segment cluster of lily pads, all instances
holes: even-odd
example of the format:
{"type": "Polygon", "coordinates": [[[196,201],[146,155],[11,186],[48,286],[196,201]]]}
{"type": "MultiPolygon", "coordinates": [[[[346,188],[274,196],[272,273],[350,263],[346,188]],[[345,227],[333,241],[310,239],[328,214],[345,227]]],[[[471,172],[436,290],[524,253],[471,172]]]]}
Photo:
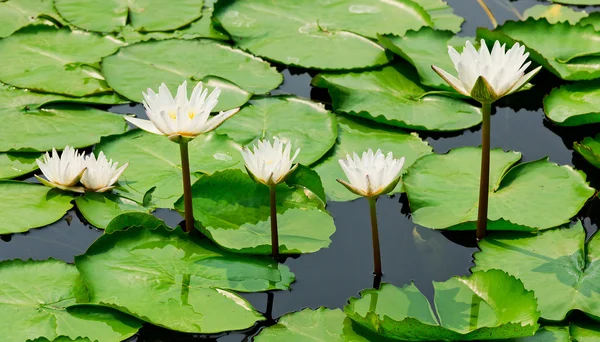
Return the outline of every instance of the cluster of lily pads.
{"type": "MultiPolygon", "coordinates": [[[[462,147],[437,155],[417,132],[458,132],[489,120],[493,101],[520,89],[538,68],[525,75],[524,60],[510,72],[524,77],[512,83],[484,77],[507,71],[486,69],[464,78],[464,58],[447,51],[467,47],[481,54],[496,43],[489,61],[496,62],[503,43],[562,80],[573,81],[551,91],[543,102],[545,114],[555,125],[574,126],[600,122],[599,57],[600,17],[559,5],[537,5],[523,13],[523,20],[508,22],[492,30],[478,29],[476,39],[456,36],[463,22],[443,0],[327,1],[218,0],[156,0],[150,5],[126,1],[74,0],[8,0],[0,3],[0,147],[0,234],[21,233],[53,223],[75,206],[89,224],[106,232],[74,262],[9,260],[0,263],[0,335],[7,341],[121,341],[134,336],[144,323],[182,332],[208,334],[249,328],[266,318],[238,293],[292,289],[295,276],[277,255],[312,253],[329,246],[336,225],[326,209],[326,201],[348,201],[367,196],[376,234],[375,199],[381,194],[406,192],[414,223],[432,229],[475,230],[482,193],[490,204],[483,223],[488,230],[503,231],[481,239],[472,275],[435,283],[434,307],[412,283],[401,288],[387,283],[365,290],[342,309],[308,309],[286,315],[253,338],[258,341],[331,340],[348,341],[405,340],[409,341],[509,339],[515,341],[581,341],[600,339],[600,280],[600,239],[595,235],[588,239],[580,222],[570,221],[596,193],[582,171],[544,159],[519,164],[521,153],[491,149],[487,185],[480,187],[482,148],[462,147]],[[311,84],[329,91],[331,107],[292,95],[269,95],[284,79],[273,65],[317,70],[311,84]],[[106,111],[109,105],[143,102],[151,122],[106,111]],[[173,229],[150,213],[158,208],[173,209],[185,215],[186,223],[173,229]],[[46,187],[28,178],[40,165],[46,187]],[[573,311],[580,311],[590,319],[568,316],[573,311]],[[129,130],[127,121],[144,128],[129,130]],[[87,149],[85,157],[74,149],[87,149]],[[483,104],[482,110],[469,97],[483,104]]],[[[600,139],[599,135],[575,144],[573,148],[592,164],[600,168],[600,139]]],[[[375,273],[380,276],[381,266],[375,255],[375,273]]]]}

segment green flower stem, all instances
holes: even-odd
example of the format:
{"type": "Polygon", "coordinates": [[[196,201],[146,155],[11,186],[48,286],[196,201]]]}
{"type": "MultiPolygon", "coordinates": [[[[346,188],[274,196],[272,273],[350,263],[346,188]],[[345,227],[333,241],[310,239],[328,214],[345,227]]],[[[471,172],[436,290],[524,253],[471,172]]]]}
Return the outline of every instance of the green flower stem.
{"type": "Polygon", "coordinates": [[[482,103],[482,155],[481,162],[480,185],[478,211],[478,215],[476,236],[478,241],[482,239],[486,236],[487,220],[488,207],[489,187],[490,152],[490,132],[491,110],[491,103],[482,103]]]}
{"type": "Polygon", "coordinates": [[[278,230],[277,223],[276,200],[276,185],[271,185],[273,186],[269,186],[270,190],[270,203],[271,225],[271,235],[272,253],[272,257],[276,260],[279,256],[279,249],[278,230]]]}
{"type": "Polygon", "coordinates": [[[182,175],[183,181],[184,203],[185,225],[185,231],[190,232],[194,226],[193,210],[192,205],[192,198],[191,187],[190,172],[189,161],[188,146],[188,142],[179,142],[181,155],[182,175]]]}
{"type": "Polygon", "coordinates": [[[379,240],[378,227],[377,217],[376,210],[376,204],[377,196],[367,198],[369,203],[371,224],[372,232],[373,254],[374,264],[374,273],[376,277],[381,277],[382,275],[381,261],[379,240]]]}

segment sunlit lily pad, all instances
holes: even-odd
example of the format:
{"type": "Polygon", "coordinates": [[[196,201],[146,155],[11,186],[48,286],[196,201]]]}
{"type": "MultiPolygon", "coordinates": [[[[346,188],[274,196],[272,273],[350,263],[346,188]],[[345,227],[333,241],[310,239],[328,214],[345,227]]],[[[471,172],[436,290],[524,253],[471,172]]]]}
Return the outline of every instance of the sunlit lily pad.
{"type": "Polygon", "coordinates": [[[124,340],[134,335],[141,326],[141,321],[109,308],[98,306],[78,306],[76,302],[86,302],[88,294],[76,267],[57,260],[35,261],[12,260],[0,263],[0,319],[4,322],[0,326],[0,333],[4,342],[20,342],[42,338],[52,341],[82,341],[78,338],[87,338],[99,342],[112,342],[124,340]],[[55,340],[59,335],[64,337],[55,340]]]}
{"type": "Polygon", "coordinates": [[[64,336],[58,336],[57,338],[53,339],[41,338],[33,340],[27,342],[93,342],[86,338],[78,338],[72,339],[68,337],[64,336]]]}
{"type": "Polygon", "coordinates": [[[0,81],[15,86],[40,91],[75,96],[82,96],[107,92],[111,91],[98,69],[98,64],[102,58],[115,52],[123,44],[112,37],[104,37],[91,33],[76,31],[71,32],[68,28],[57,29],[47,26],[29,26],[4,39],[0,40],[0,81]]]}
{"type": "Polygon", "coordinates": [[[594,138],[590,137],[586,137],[581,143],[574,142],[573,146],[574,150],[584,157],[588,162],[598,168],[600,168],[600,135],[596,135],[594,138]]]}
{"type": "Polygon", "coordinates": [[[54,22],[63,23],[62,19],[54,9],[52,0],[9,0],[0,2],[0,27],[0,38],[4,38],[9,36],[20,28],[30,25],[37,24],[51,24],[54,22]]]}
{"type": "MultiPolygon", "coordinates": [[[[240,253],[259,254],[271,254],[270,205],[269,189],[265,185],[254,182],[249,176],[240,170],[227,170],[202,177],[192,186],[194,217],[198,222],[197,226],[207,236],[225,249],[240,253]]],[[[323,202],[308,189],[299,187],[290,187],[286,184],[279,184],[277,194],[277,204],[280,251],[283,254],[311,253],[328,246],[331,242],[330,237],[335,231],[333,219],[323,208],[323,202]]],[[[184,201],[180,199],[175,206],[179,211],[183,211],[184,201]]]]}
{"type": "Polygon", "coordinates": [[[267,97],[253,100],[231,119],[227,121],[216,131],[220,134],[226,134],[231,138],[243,145],[250,145],[260,139],[271,139],[277,136],[283,143],[291,142],[293,150],[300,147],[300,153],[295,161],[305,165],[310,165],[324,155],[335,143],[337,136],[337,123],[333,114],[325,109],[323,105],[292,96],[279,96],[275,97],[267,97]]]}
{"type": "Polygon", "coordinates": [[[247,301],[232,291],[252,292],[288,288],[294,277],[287,266],[278,264],[269,258],[253,258],[231,254],[219,249],[207,240],[186,234],[178,229],[171,231],[163,228],[145,227],[133,227],[126,230],[103,235],[91,246],[85,254],[76,258],[75,262],[89,291],[91,302],[104,304],[130,314],[150,323],[173,330],[194,333],[211,333],[249,328],[257,321],[264,319],[247,301]]]}
{"type": "Polygon", "coordinates": [[[448,54],[448,44],[461,51],[466,42],[469,38],[455,36],[454,32],[437,30],[428,27],[424,27],[417,31],[409,31],[404,36],[384,35],[379,36],[379,42],[385,47],[403,58],[416,67],[422,84],[433,87],[448,90],[453,90],[430,66],[435,65],[444,70],[451,71],[456,69],[448,54]]]}
{"type": "MultiPolygon", "coordinates": [[[[96,147],[95,151],[103,151],[107,157],[121,163],[129,162],[129,166],[122,175],[119,180],[120,187],[114,191],[122,196],[143,203],[143,196],[153,187],[157,187],[153,194],[153,201],[158,208],[172,208],[175,201],[182,195],[183,191],[179,145],[170,141],[166,137],[153,134],[140,130],[133,130],[123,135],[105,138],[96,147]]],[[[213,132],[200,136],[189,143],[190,167],[192,172],[212,173],[216,171],[231,168],[243,168],[244,164],[241,154],[241,146],[226,136],[216,134],[213,132]]],[[[192,174],[192,181],[198,177],[192,174]]]]}
{"type": "Polygon", "coordinates": [[[572,5],[600,5],[600,0],[550,0],[555,3],[556,3],[572,5]]]}
{"type": "Polygon", "coordinates": [[[577,11],[568,7],[557,4],[547,5],[543,5],[539,4],[541,5],[536,5],[529,8],[523,12],[523,18],[527,18],[531,17],[535,19],[545,18],[549,23],[554,24],[558,22],[563,22],[567,21],[571,24],[576,24],[583,18],[587,17],[589,15],[584,11],[577,11]]]}
{"type": "Polygon", "coordinates": [[[141,204],[127,198],[120,197],[111,193],[103,193],[87,192],[85,195],[77,197],[75,201],[78,209],[87,221],[96,228],[106,228],[111,221],[116,217],[127,212],[142,212],[147,213],[152,211],[152,207],[145,207],[141,204]]]}
{"type": "MultiPolygon", "coordinates": [[[[560,166],[550,162],[546,158],[531,162],[515,165],[521,158],[521,154],[517,152],[505,152],[499,149],[492,149],[491,154],[490,183],[488,219],[488,230],[525,230],[546,229],[558,226],[569,221],[596,191],[587,184],[583,172],[575,170],[570,166],[560,166]]],[[[418,160],[403,178],[414,222],[423,226],[436,229],[452,229],[467,230],[474,229],[477,218],[481,148],[464,147],[451,150],[448,154],[426,156],[418,160]]]]}
{"type": "Polygon", "coordinates": [[[202,14],[202,8],[203,0],[180,0],[176,1],[164,0],[143,0],[139,1],[117,0],[110,1],[100,0],[53,0],[57,11],[72,25],[88,30],[102,32],[117,32],[128,23],[137,31],[165,31],[177,29],[199,18],[202,14]]]}
{"type": "MultiPolygon", "coordinates": [[[[406,170],[420,157],[432,153],[432,148],[416,134],[409,134],[397,129],[387,128],[361,120],[361,121],[344,117],[338,116],[339,137],[332,151],[312,167],[321,177],[326,193],[330,201],[348,201],[360,197],[349,191],[342,185],[335,180],[338,179],[346,180],[346,176],[340,166],[339,159],[343,158],[348,154],[355,152],[359,154],[369,149],[380,149],[385,153],[392,152],[396,158],[405,157],[402,173],[406,170]]],[[[401,182],[392,193],[403,192],[401,182]]]]}
{"type": "Polygon", "coordinates": [[[520,281],[499,270],[490,270],[486,272],[476,272],[468,277],[454,277],[444,282],[434,282],[435,295],[434,299],[437,317],[427,299],[412,283],[401,288],[388,284],[383,284],[379,290],[369,289],[361,292],[362,299],[351,298],[344,310],[351,319],[362,326],[385,337],[406,341],[461,341],[512,338],[533,335],[539,326],[537,322],[540,316],[533,292],[525,289],[520,281]]]}
{"type": "Polygon", "coordinates": [[[566,22],[551,24],[545,19],[537,20],[530,18],[524,21],[509,21],[492,31],[485,28],[479,28],[476,35],[489,41],[499,40],[511,47],[516,41],[525,45],[530,54],[530,58],[559,77],[566,80],[587,80],[600,77],[600,70],[597,66],[600,62],[600,45],[593,43],[600,39],[600,32],[595,31],[591,25],[572,25],[566,22]]]}
{"type": "Polygon", "coordinates": [[[417,3],[409,0],[401,0],[393,1],[379,0],[366,3],[353,0],[337,0],[324,3],[320,0],[308,0],[293,2],[273,2],[268,0],[250,1],[219,1],[215,7],[215,18],[232,37],[238,46],[255,54],[284,64],[319,69],[353,69],[385,64],[389,60],[382,48],[367,38],[375,39],[378,33],[403,35],[407,30],[419,28],[423,26],[438,26],[458,32],[463,18],[455,17],[447,4],[438,0],[429,0],[422,3],[430,10],[431,14],[417,3]]]}
{"type": "Polygon", "coordinates": [[[9,179],[24,175],[38,169],[36,161],[41,155],[41,153],[0,153],[0,179],[9,179]]]}
{"type": "Polygon", "coordinates": [[[595,80],[587,82],[580,82],[564,85],[558,88],[554,88],[544,99],[544,110],[549,120],[558,125],[565,126],[575,126],[600,122],[600,82],[595,80]]]}
{"type": "Polygon", "coordinates": [[[110,86],[120,94],[136,102],[143,102],[142,92],[150,88],[156,90],[163,81],[173,92],[184,80],[188,80],[189,94],[198,81],[206,82],[209,87],[219,86],[223,89],[215,110],[231,109],[243,105],[252,94],[264,94],[275,88],[282,82],[283,78],[269,63],[242,51],[213,40],[188,40],[170,39],[172,40],[149,41],[122,48],[115,54],[102,60],[102,72],[110,86]]]}
{"type": "Polygon", "coordinates": [[[536,235],[508,234],[490,236],[479,243],[480,252],[475,253],[475,270],[501,269],[520,279],[526,288],[535,292],[542,318],[547,320],[558,321],[563,320],[571,310],[580,310],[593,317],[600,320],[600,290],[598,286],[600,282],[600,239],[596,233],[586,245],[585,240],[586,234],[580,222],[569,228],[561,228],[544,231],[536,235]]]}
{"type": "Polygon", "coordinates": [[[427,94],[427,90],[423,88],[407,65],[403,64],[398,64],[393,66],[387,66],[379,70],[374,70],[357,73],[335,74],[318,74],[312,84],[319,87],[327,88],[332,98],[334,110],[347,113],[390,125],[418,130],[441,131],[453,131],[460,130],[477,125],[481,122],[480,109],[461,100],[452,97],[435,94],[427,94]]]}
{"type": "Polygon", "coordinates": [[[24,232],[30,229],[44,226],[59,220],[73,206],[71,203],[72,197],[57,190],[52,190],[41,185],[29,183],[12,181],[0,181],[0,211],[2,214],[2,219],[0,222],[0,234],[6,234],[24,232]]]}
{"type": "Polygon", "coordinates": [[[329,309],[321,307],[315,310],[307,309],[298,312],[287,314],[281,317],[276,324],[265,328],[253,340],[257,342],[277,342],[281,341],[292,342],[319,341],[344,342],[374,342],[379,340],[377,336],[363,332],[359,332],[354,329],[351,320],[339,309],[329,309]]]}

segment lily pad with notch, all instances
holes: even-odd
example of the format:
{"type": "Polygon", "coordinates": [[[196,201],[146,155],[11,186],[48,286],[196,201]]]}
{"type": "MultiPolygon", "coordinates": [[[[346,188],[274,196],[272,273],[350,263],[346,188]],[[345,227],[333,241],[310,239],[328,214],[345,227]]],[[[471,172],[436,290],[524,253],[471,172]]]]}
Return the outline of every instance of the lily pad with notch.
{"type": "Polygon", "coordinates": [[[600,168],[600,135],[596,135],[594,138],[590,137],[584,138],[582,142],[573,142],[573,149],[587,160],[589,163],[598,168],[600,168]]]}
{"type": "Polygon", "coordinates": [[[9,36],[18,30],[26,26],[42,24],[51,25],[64,23],[63,19],[54,9],[52,0],[6,0],[0,2],[0,21],[2,24],[0,27],[0,38],[4,38],[9,36]]]}

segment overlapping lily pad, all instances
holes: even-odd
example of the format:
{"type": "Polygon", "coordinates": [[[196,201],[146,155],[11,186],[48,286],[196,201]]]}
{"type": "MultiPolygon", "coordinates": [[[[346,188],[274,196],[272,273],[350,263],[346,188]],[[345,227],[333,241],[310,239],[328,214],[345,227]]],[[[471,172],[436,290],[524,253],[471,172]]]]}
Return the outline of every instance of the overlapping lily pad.
{"type": "Polygon", "coordinates": [[[427,86],[449,90],[453,89],[432,69],[431,65],[436,65],[442,69],[451,72],[456,69],[448,54],[448,45],[455,47],[460,52],[469,38],[455,36],[454,32],[448,31],[436,30],[429,27],[424,27],[417,31],[409,31],[404,36],[384,35],[379,36],[379,42],[386,48],[402,57],[415,67],[418,71],[421,83],[427,86]]]}
{"type": "Polygon", "coordinates": [[[82,214],[86,220],[96,228],[106,228],[111,221],[116,217],[127,212],[140,212],[147,213],[153,210],[152,206],[145,207],[141,204],[130,199],[118,196],[112,193],[103,193],[87,192],[85,195],[77,197],[75,201],[78,209],[82,214]]]}
{"type": "MultiPolygon", "coordinates": [[[[380,149],[385,153],[392,152],[396,158],[405,157],[405,162],[401,172],[405,172],[419,157],[432,153],[432,148],[415,134],[409,134],[400,130],[390,129],[361,120],[338,116],[339,134],[337,142],[332,150],[313,167],[321,177],[328,199],[334,201],[348,201],[360,197],[349,191],[342,185],[335,180],[338,179],[347,180],[345,175],[339,164],[339,160],[354,152],[360,154],[369,149],[380,149]]],[[[392,193],[403,192],[402,184],[400,183],[392,193]]]]}
{"type": "MultiPolygon", "coordinates": [[[[167,137],[157,135],[138,130],[132,130],[123,135],[103,139],[96,147],[96,151],[103,151],[107,157],[122,163],[129,161],[129,165],[119,180],[120,187],[114,191],[120,195],[142,203],[145,193],[154,186],[156,188],[152,195],[154,204],[160,208],[172,208],[174,203],[183,193],[179,145],[170,141],[167,137]]],[[[226,136],[216,134],[212,132],[200,136],[189,143],[190,165],[191,172],[211,173],[215,171],[231,168],[243,168],[244,164],[241,154],[241,146],[226,136]]],[[[198,177],[193,173],[193,181],[198,177]]]]}
{"type": "Polygon", "coordinates": [[[39,168],[36,161],[41,155],[41,153],[0,153],[0,179],[9,179],[17,177],[29,173],[39,168]]]}
{"type": "Polygon", "coordinates": [[[54,0],[55,7],[62,17],[71,24],[87,30],[102,32],[117,32],[128,23],[137,31],[167,31],[177,29],[199,18],[202,14],[203,0],[180,0],[176,1],[164,0],[146,0],[138,1],[116,0],[109,1],[103,0],[54,0]]]}
{"type": "Polygon", "coordinates": [[[600,168],[600,135],[596,135],[594,138],[590,137],[586,137],[581,143],[574,142],[573,146],[574,150],[584,157],[588,162],[598,168],[600,168]]]}
{"type": "Polygon", "coordinates": [[[8,234],[28,231],[30,229],[44,226],[59,220],[68,210],[72,208],[72,197],[57,190],[51,190],[41,185],[36,184],[12,181],[0,181],[0,210],[3,214],[0,224],[0,234],[8,234]]]}
{"type": "Polygon", "coordinates": [[[549,23],[554,24],[558,22],[563,22],[567,21],[571,24],[576,24],[583,18],[587,17],[589,15],[584,11],[577,11],[566,6],[555,4],[550,5],[536,5],[529,8],[523,12],[523,17],[527,18],[531,17],[535,19],[545,18],[549,23]]]}
{"type": "Polygon", "coordinates": [[[551,0],[552,2],[557,3],[573,5],[600,5],[600,0],[551,0]]]}
{"type": "Polygon", "coordinates": [[[28,26],[5,39],[0,40],[0,81],[17,87],[46,92],[75,96],[82,96],[107,92],[111,91],[98,69],[98,64],[102,58],[115,52],[123,43],[111,37],[104,37],[91,33],[76,31],[71,31],[67,28],[57,29],[50,26],[28,26]]]}
{"type": "Polygon", "coordinates": [[[234,255],[219,249],[206,239],[200,239],[176,229],[172,231],[161,227],[136,227],[103,235],[88,250],[84,255],[77,257],[75,262],[89,291],[91,302],[107,305],[159,326],[178,331],[198,333],[211,333],[248,328],[258,321],[264,319],[248,302],[233,291],[252,292],[288,288],[294,277],[287,266],[278,264],[269,258],[252,258],[234,255]]]}
{"type": "Polygon", "coordinates": [[[383,284],[379,290],[369,289],[362,292],[362,299],[351,298],[344,310],[351,319],[362,326],[385,337],[406,341],[458,341],[511,338],[533,335],[539,326],[537,322],[540,317],[533,292],[525,289],[520,281],[499,270],[490,270],[486,272],[475,272],[469,277],[454,277],[444,282],[434,282],[435,295],[434,299],[437,317],[426,297],[412,284],[399,288],[389,284],[383,284]]]}
{"type": "Polygon", "coordinates": [[[580,222],[570,228],[565,227],[541,232],[537,235],[510,234],[490,236],[479,243],[480,252],[475,253],[474,257],[476,265],[473,270],[487,270],[493,268],[501,269],[520,279],[526,288],[535,292],[542,318],[547,320],[558,321],[563,320],[571,310],[580,310],[596,319],[600,319],[600,290],[598,286],[600,279],[600,239],[597,234],[591,238],[589,242],[585,243],[586,234],[580,222]]]}
{"type": "Polygon", "coordinates": [[[21,342],[30,340],[69,341],[73,339],[79,341],[85,338],[100,342],[122,341],[134,335],[141,326],[141,321],[109,308],[98,306],[80,306],[76,302],[87,302],[88,294],[76,267],[57,260],[35,261],[12,260],[0,263],[0,316],[3,323],[0,327],[0,333],[4,342],[21,342]]]}
{"type": "Polygon", "coordinates": [[[510,47],[517,42],[525,45],[532,59],[559,77],[566,80],[587,80],[600,77],[600,70],[597,66],[600,61],[600,45],[593,43],[600,39],[600,32],[595,31],[592,25],[572,25],[566,22],[551,24],[545,19],[537,19],[530,18],[524,21],[513,22],[509,21],[492,31],[485,28],[479,28],[476,35],[489,41],[499,40],[510,47]]]}
{"type": "Polygon", "coordinates": [[[254,94],[264,94],[275,88],[282,82],[284,77],[266,62],[245,52],[213,40],[172,40],[149,41],[122,48],[117,53],[102,60],[102,72],[110,86],[122,95],[136,102],[143,102],[142,92],[146,92],[147,88],[157,89],[163,81],[173,92],[184,80],[188,81],[189,92],[201,80],[211,88],[219,86],[222,90],[216,110],[224,110],[241,106],[254,94]]]}
{"type": "Polygon", "coordinates": [[[600,82],[595,80],[594,81],[580,82],[564,85],[558,88],[554,88],[544,99],[544,111],[549,120],[558,125],[565,126],[575,126],[600,122],[600,82]]]}
{"type": "Polygon", "coordinates": [[[123,133],[128,128],[122,116],[82,106],[76,106],[69,103],[113,103],[121,100],[113,94],[84,97],[79,99],[57,95],[37,93],[5,86],[0,86],[0,118],[3,123],[0,127],[0,151],[45,151],[53,148],[62,149],[67,145],[75,147],[85,147],[98,142],[104,136],[123,133]],[[58,102],[62,104],[54,104],[58,102]]]}
{"type": "Polygon", "coordinates": [[[406,31],[424,26],[437,26],[459,32],[462,19],[455,16],[448,5],[438,0],[430,0],[423,2],[423,7],[416,2],[408,0],[399,0],[389,1],[381,0],[365,3],[353,0],[339,0],[331,1],[326,4],[319,0],[308,0],[297,2],[275,2],[263,0],[249,2],[228,0],[217,2],[214,16],[231,36],[238,46],[255,54],[284,64],[319,69],[353,69],[385,64],[389,60],[382,48],[367,38],[375,39],[378,33],[403,35],[406,31]]]}
{"type": "Polygon", "coordinates": [[[20,28],[30,25],[39,24],[51,24],[54,22],[62,23],[62,19],[54,9],[52,0],[9,0],[0,2],[0,21],[2,24],[0,27],[0,38],[4,38],[9,36],[20,28]]]}
{"type": "MultiPolygon", "coordinates": [[[[491,153],[490,184],[488,220],[488,230],[527,230],[546,229],[558,226],[569,221],[596,191],[585,182],[585,175],[569,166],[560,166],[550,162],[546,159],[515,165],[522,158],[519,152],[506,152],[495,148],[491,153]]],[[[436,229],[457,229],[461,230],[474,229],[477,216],[481,149],[473,147],[456,148],[444,155],[429,155],[418,160],[403,178],[414,222],[423,226],[436,229]]]]}
{"type": "MultiPolygon", "coordinates": [[[[240,253],[259,254],[271,254],[270,205],[269,189],[265,185],[254,182],[249,176],[240,170],[227,170],[202,177],[192,186],[194,217],[198,222],[198,228],[211,239],[225,249],[240,253]]],[[[333,219],[323,208],[323,201],[307,188],[279,184],[277,191],[277,204],[280,251],[283,254],[311,253],[328,246],[331,242],[330,237],[335,231],[333,219]]],[[[175,206],[179,211],[183,211],[184,201],[180,199],[175,206]]]]}
{"type": "Polygon", "coordinates": [[[235,115],[234,119],[226,121],[216,132],[220,134],[225,134],[241,144],[246,145],[254,143],[259,139],[271,139],[276,136],[284,143],[291,142],[293,150],[300,147],[300,153],[295,161],[305,165],[309,165],[321,158],[335,143],[337,136],[337,123],[333,114],[325,109],[323,105],[307,100],[292,96],[279,96],[275,97],[266,97],[254,100],[235,115]]]}
{"type": "Polygon", "coordinates": [[[327,88],[333,100],[333,109],[390,125],[418,130],[439,131],[453,131],[460,130],[474,126],[481,122],[481,116],[479,108],[473,106],[457,98],[435,94],[427,94],[427,90],[419,84],[417,78],[406,64],[398,64],[377,70],[366,71],[358,73],[334,74],[318,74],[312,84],[318,87],[327,88]]]}
{"type": "Polygon", "coordinates": [[[377,336],[363,332],[359,332],[354,329],[351,320],[339,309],[329,309],[321,307],[315,310],[307,309],[297,312],[285,315],[279,319],[277,324],[268,327],[262,330],[254,339],[254,341],[261,342],[277,342],[282,341],[291,342],[318,341],[355,342],[374,342],[380,340],[377,336]]]}

